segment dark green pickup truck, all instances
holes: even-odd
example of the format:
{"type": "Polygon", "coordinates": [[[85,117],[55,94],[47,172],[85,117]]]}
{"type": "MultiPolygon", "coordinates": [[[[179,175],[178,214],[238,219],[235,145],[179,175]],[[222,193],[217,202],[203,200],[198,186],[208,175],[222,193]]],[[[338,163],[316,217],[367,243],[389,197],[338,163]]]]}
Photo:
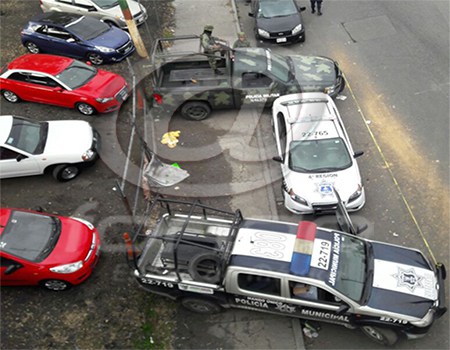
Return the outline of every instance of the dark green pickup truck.
{"type": "Polygon", "coordinates": [[[345,81],[336,61],[325,57],[296,55],[283,56],[264,48],[253,48],[227,49],[225,44],[221,55],[217,54],[217,67],[222,74],[217,74],[210,68],[207,55],[201,51],[199,35],[188,35],[169,38],[157,38],[152,54],[153,73],[149,75],[154,107],[161,114],[173,113],[178,110],[184,118],[195,120],[201,120],[207,118],[213,109],[235,109],[243,107],[270,107],[275,99],[282,95],[301,92],[325,92],[334,98],[344,89],[345,81]]]}

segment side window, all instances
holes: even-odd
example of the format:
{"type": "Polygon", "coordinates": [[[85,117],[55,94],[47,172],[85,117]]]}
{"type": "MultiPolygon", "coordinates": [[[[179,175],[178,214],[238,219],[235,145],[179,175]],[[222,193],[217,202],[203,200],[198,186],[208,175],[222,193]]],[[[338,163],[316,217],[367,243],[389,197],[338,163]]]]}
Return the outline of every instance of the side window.
{"type": "Polygon", "coordinates": [[[251,72],[246,72],[248,73],[243,73],[242,78],[242,86],[245,88],[252,88],[269,87],[272,82],[272,79],[261,73],[251,72]]]}
{"type": "Polygon", "coordinates": [[[64,40],[71,38],[71,35],[66,31],[62,29],[57,28],[52,26],[47,26],[46,30],[43,31],[43,32],[52,37],[57,38],[64,40]]]}
{"type": "Polygon", "coordinates": [[[52,79],[46,76],[42,76],[33,74],[30,74],[29,77],[28,81],[31,83],[47,86],[51,87],[55,87],[59,85],[52,79]]]}
{"type": "Polygon", "coordinates": [[[255,292],[268,294],[280,296],[280,279],[271,277],[263,276],[260,275],[246,274],[243,273],[238,275],[238,284],[239,288],[255,292]]]}
{"type": "Polygon", "coordinates": [[[341,300],[325,290],[319,287],[304,283],[292,281],[290,281],[289,284],[290,297],[293,299],[323,302],[336,305],[340,304],[341,300]]]}
{"type": "Polygon", "coordinates": [[[56,1],[62,3],[72,5],[73,1],[74,0],[58,0],[56,1]]]}
{"type": "Polygon", "coordinates": [[[75,5],[80,8],[82,8],[88,10],[92,8],[93,9],[95,8],[90,1],[82,0],[74,0],[75,5]]]}
{"type": "Polygon", "coordinates": [[[28,77],[28,75],[17,72],[13,73],[7,78],[12,80],[26,82],[28,77]]]}
{"type": "Polygon", "coordinates": [[[18,263],[14,261],[14,260],[3,257],[0,257],[0,263],[1,267],[6,267],[6,268],[12,265],[16,265],[18,263]]]}
{"type": "Polygon", "coordinates": [[[286,142],[287,134],[286,125],[284,116],[282,113],[278,113],[277,118],[279,134],[280,144],[281,149],[284,155],[286,151],[286,146],[287,140],[286,142]]]}
{"type": "Polygon", "coordinates": [[[21,154],[14,151],[4,147],[0,147],[0,160],[4,160],[15,159],[21,154]]]}

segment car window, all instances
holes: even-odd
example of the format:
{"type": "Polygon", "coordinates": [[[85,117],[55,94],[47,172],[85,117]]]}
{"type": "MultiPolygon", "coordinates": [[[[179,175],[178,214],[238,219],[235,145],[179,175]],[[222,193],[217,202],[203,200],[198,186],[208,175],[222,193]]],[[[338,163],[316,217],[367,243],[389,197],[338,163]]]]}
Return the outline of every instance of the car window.
{"type": "Polygon", "coordinates": [[[88,65],[79,61],[73,61],[73,63],[68,67],[60,73],[54,76],[65,85],[72,89],[75,89],[84,85],[96,76],[97,72],[95,68],[88,65]]]}
{"type": "Polygon", "coordinates": [[[298,10],[293,0],[279,0],[275,1],[269,0],[261,0],[259,4],[260,6],[258,12],[257,17],[262,18],[267,18],[280,17],[292,15],[298,13],[298,10]]]}
{"type": "Polygon", "coordinates": [[[9,79],[17,81],[21,81],[24,82],[28,81],[28,74],[18,72],[14,72],[7,78],[9,79]]]}
{"type": "Polygon", "coordinates": [[[1,239],[0,246],[3,251],[30,261],[39,262],[45,259],[51,253],[59,238],[61,231],[61,223],[58,218],[51,216],[26,212],[16,211],[12,211],[9,219],[0,238],[1,239]]]}
{"type": "Polygon", "coordinates": [[[119,5],[119,4],[118,0],[93,0],[92,2],[96,4],[98,6],[103,9],[108,9],[119,5]]]}
{"type": "Polygon", "coordinates": [[[74,0],[74,4],[78,7],[86,9],[89,9],[93,7],[92,3],[88,1],[84,0],[74,0]]]}
{"type": "Polygon", "coordinates": [[[0,160],[6,160],[15,159],[20,155],[22,155],[19,153],[4,147],[0,147],[0,160]]]}
{"type": "Polygon", "coordinates": [[[294,171],[301,172],[312,172],[316,173],[336,171],[346,169],[352,165],[352,159],[345,145],[344,141],[340,138],[332,138],[328,139],[323,139],[292,141],[289,148],[289,168],[294,171]]]}
{"type": "Polygon", "coordinates": [[[238,285],[240,289],[261,293],[275,295],[280,296],[280,279],[266,276],[257,275],[241,273],[238,276],[238,285]]]}
{"type": "Polygon", "coordinates": [[[72,5],[73,0],[57,0],[57,2],[59,2],[72,5]]]}
{"type": "Polygon", "coordinates": [[[247,72],[242,75],[242,85],[244,88],[263,87],[269,87],[272,82],[271,78],[261,73],[253,72],[247,72]]]}
{"type": "Polygon", "coordinates": [[[322,288],[305,283],[298,282],[294,281],[289,281],[289,288],[290,298],[297,300],[313,301],[317,301],[322,302],[333,304],[338,304],[341,300],[322,288]]]}
{"type": "Polygon", "coordinates": [[[93,18],[89,17],[84,17],[79,21],[74,22],[65,28],[69,28],[72,33],[78,37],[87,40],[91,40],[98,37],[103,34],[107,32],[111,29],[108,25],[103,22],[93,18]]]}
{"type": "Polygon", "coordinates": [[[11,259],[10,259],[0,256],[0,266],[3,267],[8,267],[12,265],[17,265],[17,262],[11,259]]]}
{"type": "Polygon", "coordinates": [[[48,131],[48,122],[38,122],[20,118],[14,117],[13,124],[9,135],[5,143],[19,149],[32,154],[41,154],[45,147],[48,131]]]}
{"type": "Polygon", "coordinates": [[[286,138],[287,135],[286,126],[284,115],[282,113],[278,113],[277,118],[279,137],[281,152],[284,158],[284,156],[286,152],[287,139],[286,138]]]}
{"type": "Polygon", "coordinates": [[[47,86],[52,87],[56,87],[59,85],[53,79],[47,76],[44,76],[36,74],[29,74],[27,77],[27,81],[31,83],[47,86]]]}
{"type": "Polygon", "coordinates": [[[43,26],[43,28],[38,30],[40,31],[40,32],[49,36],[53,38],[55,38],[63,40],[67,40],[73,37],[66,31],[52,26],[43,26]]]}

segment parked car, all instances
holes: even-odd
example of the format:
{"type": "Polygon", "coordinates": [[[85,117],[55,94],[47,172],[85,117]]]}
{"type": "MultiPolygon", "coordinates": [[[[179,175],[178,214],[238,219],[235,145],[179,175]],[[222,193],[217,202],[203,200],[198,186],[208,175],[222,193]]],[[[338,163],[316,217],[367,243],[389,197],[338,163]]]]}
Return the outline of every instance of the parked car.
{"type": "Polygon", "coordinates": [[[0,92],[8,102],[16,103],[21,100],[49,104],[64,107],[75,108],[84,115],[92,115],[96,113],[107,113],[119,109],[121,105],[129,96],[129,87],[124,78],[117,74],[98,69],[82,62],[70,58],[45,54],[27,54],[16,59],[0,72],[0,92]]]}
{"type": "Polygon", "coordinates": [[[0,179],[6,178],[36,175],[51,173],[55,179],[63,182],[71,180],[78,176],[82,169],[94,164],[98,158],[99,135],[88,122],[76,120],[58,120],[41,122],[15,116],[0,116],[0,179]]]}
{"type": "Polygon", "coordinates": [[[58,291],[65,290],[84,281],[91,275],[100,255],[100,237],[96,228],[86,220],[74,217],[67,217],[20,209],[0,208],[0,248],[1,268],[0,281],[2,286],[40,285],[48,289],[58,291]]]}
{"type": "Polygon", "coordinates": [[[254,32],[257,40],[270,41],[278,44],[300,42],[305,42],[305,30],[301,12],[307,8],[298,6],[295,0],[251,0],[251,11],[248,15],[254,18],[254,32]]]}
{"type": "Polygon", "coordinates": [[[301,93],[282,96],[274,102],[272,112],[272,123],[277,146],[278,154],[274,159],[281,164],[281,169],[283,178],[282,189],[285,207],[293,213],[304,214],[327,212],[336,209],[337,199],[333,190],[333,186],[338,191],[344,201],[348,211],[355,211],[361,209],[365,202],[365,194],[359,169],[355,158],[361,156],[364,152],[354,152],[340,115],[334,102],[326,93],[301,93]]]}
{"type": "Polygon", "coordinates": [[[33,54],[42,53],[56,54],[75,58],[83,60],[88,59],[92,64],[99,65],[103,63],[111,63],[120,62],[136,50],[129,34],[121,29],[108,25],[97,19],[77,14],[58,12],[47,12],[39,15],[30,20],[25,26],[21,32],[21,40],[23,45],[33,54]]]}
{"type": "MultiPolygon", "coordinates": [[[[40,0],[40,6],[43,12],[56,11],[75,13],[93,17],[106,23],[119,27],[123,29],[127,29],[127,25],[119,4],[119,0],[40,0]]],[[[127,0],[128,7],[134,20],[137,25],[144,23],[148,19],[147,11],[143,5],[134,0],[127,0]]]]}

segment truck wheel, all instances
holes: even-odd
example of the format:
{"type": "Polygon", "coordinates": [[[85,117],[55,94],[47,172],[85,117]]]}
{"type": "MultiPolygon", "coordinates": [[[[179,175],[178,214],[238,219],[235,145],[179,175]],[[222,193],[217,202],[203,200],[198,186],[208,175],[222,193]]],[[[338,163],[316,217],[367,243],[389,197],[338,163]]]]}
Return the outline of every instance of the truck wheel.
{"type": "Polygon", "coordinates": [[[188,271],[190,275],[194,281],[200,281],[215,284],[220,282],[220,259],[217,254],[208,252],[206,253],[201,253],[195,256],[190,262],[188,267],[188,271]]]}
{"type": "Polygon", "coordinates": [[[195,298],[184,298],[181,302],[184,307],[189,310],[197,313],[206,314],[211,314],[218,313],[222,311],[222,308],[216,303],[212,301],[195,298]]]}
{"type": "Polygon", "coordinates": [[[71,180],[78,176],[80,172],[80,170],[76,165],[68,164],[62,164],[57,166],[53,169],[53,170],[52,174],[55,179],[61,182],[66,182],[71,180]]]}
{"type": "Polygon", "coordinates": [[[209,116],[211,112],[211,108],[208,104],[204,102],[192,101],[193,102],[188,102],[184,104],[181,110],[181,113],[184,118],[190,120],[195,120],[197,121],[205,119],[209,116]]]}
{"type": "Polygon", "coordinates": [[[384,328],[380,328],[371,326],[362,326],[361,329],[368,337],[377,342],[386,346],[392,346],[398,341],[399,337],[397,332],[393,330],[384,328]]]}

